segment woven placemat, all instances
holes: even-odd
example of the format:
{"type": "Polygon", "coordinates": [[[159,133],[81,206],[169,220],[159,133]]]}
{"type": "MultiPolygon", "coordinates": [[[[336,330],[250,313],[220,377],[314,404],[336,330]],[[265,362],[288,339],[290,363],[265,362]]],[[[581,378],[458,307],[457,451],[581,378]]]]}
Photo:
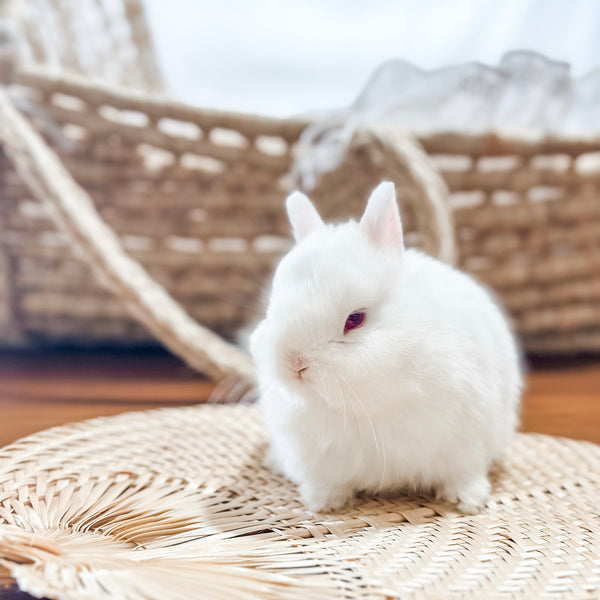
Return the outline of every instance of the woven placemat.
{"type": "Polygon", "coordinates": [[[292,598],[600,598],[600,446],[534,434],[518,435],[502,467],[493,474],[493,495],[485,511],[477,515],[460,515],[451,507],[419,498],[361,498],[355,507],[336,514],[311,514],[299,501],[296,487],[260,465],[267,441],[257,407],[237,405],[166,409],[97,419],[35,434],[0,451],[0,564],[10,569],[22,589],[38,596],[67,599],[292,598]]]}

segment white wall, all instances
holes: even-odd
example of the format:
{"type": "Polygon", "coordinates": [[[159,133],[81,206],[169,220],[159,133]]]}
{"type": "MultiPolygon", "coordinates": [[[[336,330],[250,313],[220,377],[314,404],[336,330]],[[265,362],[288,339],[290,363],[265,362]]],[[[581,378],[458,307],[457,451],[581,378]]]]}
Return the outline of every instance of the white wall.
{"type": "Polygon", "coordinates": [[[582,75],[600,64],[600,0],[221,0],[144,0],[160,61],[171,92],[182,99],[202,106],[283,116],[312,110],[342,106],[351,102],[373,70],[382,62],[391,58],[406,58],[425,69],[471,60],[495,63],[505,51],[516,49],[536,49],[552,58],[571,62],[574,75],[582,75]]]}

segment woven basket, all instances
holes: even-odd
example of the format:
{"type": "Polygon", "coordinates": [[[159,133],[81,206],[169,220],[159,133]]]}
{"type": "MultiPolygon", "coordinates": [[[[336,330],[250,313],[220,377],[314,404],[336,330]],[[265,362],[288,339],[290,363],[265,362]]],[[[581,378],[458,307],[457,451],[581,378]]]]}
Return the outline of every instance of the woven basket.
{"type": "Polygon", "coordinates": [[[143,90],[158,90],[163,87],[141,0],[1,0],[0,5],[0,16],[3,34],[11,39],[0,40],[0,53],[10,51],[22,60],[39,64],[53,70],[58,69],[93,77],[143,90]],[[9,42],[13,42],[14,48],[6,48],[9,42]]]}
{"type": "MultiPolygon", "coordinates": [[[[291,184],[289,174],[300,134],[308,122],[299,119],[281,120],[202,110],[147,94],[139,94],[96,81],[5,63],[2,70],[12,98],[58,155],[64,166],[90,196],[100,218],[118,235],[121,246],[197,320],[228,339],[256,317],[259,293],[280,254],[289,246],[288,229],[281,203],[291,184]]],[[[428,155],[406,134],[371,126],[356,133],[339,167],[323,176],[313,194],[326,218],[359,214],[368,191],[383,177],[394,180],[400,189],[407,241],[451,263],[458,256],[459,265],[495,289],[512,316],[526,350],[540,353],[600,350],[600,142],[547,139],[535,141],[494,136],[437,135],[419,138],[428,155]]],[[[97,270],[97,260],[77,242],[80,225],[72,214],[70,230],[58,216],[52,194],[41,193],[36,183],[14,173],[14,160],[0,159],[0,231],[0,337],[5,344],[22,345],[62,341],[93,344],[147,342],[150,332],[165,341],[158,327],[140,315],[141,294],[111,284],[113,264],[97,270]]],[[[8,156],[15,132],[4,132],[8,156]]]]}
{"type": "Polygon", "coordinates": [[[264,428],[257,407],[237,405],[167,409],[94,420],[38,433],[0,451],[0,566],[10,570],[22,589],[37,596],[63,600],[120,598],[124,600],[205,599],[409,599],[592,599],[600,597],[599,565],[600,547],[600,446],[534,434],[518,434],[502,466],[491,476],[492,492],[487,508],[477,515],[460,515],[451,507],[418,497],[360,498],[354,508],[331,514],[311,513],[300,503],[296,486],[262,466],[265,443],[264,428]]]}
{"type": "Polygon", "coordinates": [[[529,351],[543,353],[600,350],[600,139],[576,140],[550,138],[529,140],[525,138],[447,134],[420,137],[420,141],[440,171],[450,190],[449,202],[455,223],[460,267],[470,272],[496,290],[514,320],[524,346],[529,351]]]}
{"type": "MultiPolygon", "coordinates": [[[[196,321],[229,338],[242,326],[256,318],[258,299],[276,261],[290,244],[288,226],[283,207],[294,146],[306,122],[271,119],[202,110],[76,77],[51,75],[45,70],[18,67],[10,70],[10,101],[5,97],[0,132],[6,154],[0,158],[0,220],[2,259],[0,263],[0,336],[14,345],[61,340],[90,343],[135,342],[149,340],[147,328],[177,352],[181,336],[191,337],[192,320],[182,318],[166,332],[164,326],[175,307],[163,292],[159,303],[152,295],[158,292],[151,278],[166,288],[196,321]],[[24,120],[13,108],[25,100],[31,116],[24,120]],[[141,277],[126,252],[148,271],[141,277]],[[145,293],[139,277],[151,286],[145,293]],[[110,249],[101,245],[110,238],[110,249]]],[[[358,131],[340,167],[323,179],[313,195],[325,217],[346,217],[360,212],[370,189],[384,176],[394,181],[400,191],[407,242],[451,262],[454,256],[453,227],[445,200],[447,190],[419,144],[405,136],[372,128],[358,131]]]]}

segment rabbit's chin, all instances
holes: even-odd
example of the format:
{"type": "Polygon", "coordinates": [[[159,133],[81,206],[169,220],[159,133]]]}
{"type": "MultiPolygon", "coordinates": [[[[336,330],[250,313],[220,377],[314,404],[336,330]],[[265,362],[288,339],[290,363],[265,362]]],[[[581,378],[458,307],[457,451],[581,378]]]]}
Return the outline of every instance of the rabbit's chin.
{"type": "Polygon", "coordinates": [[[339,409],[340,404],[335,397],[333,397],[321,380],[316,380],[313,378],[307,378],[299,379],[292,376],[279,381],[279,385],[286,391],[289,398],[294,398],[296,402],[305,403],[313,407],[319,407],[324,410],[334,410],[339,409]]]}
{"type": "Polygon", "coordinates": [[[295,395],[299,403],[310,409],[323,418],[328,420],[335,426],[342,424],[361,422],[375,423],[381,418],[386,418],[385,404],[368,395],[365,397],[363,388],[359,391],[341,390],[336,386],[325,385],[321,387],[296,386],[296,391],[289,389],[287,393],[295,395]]]}

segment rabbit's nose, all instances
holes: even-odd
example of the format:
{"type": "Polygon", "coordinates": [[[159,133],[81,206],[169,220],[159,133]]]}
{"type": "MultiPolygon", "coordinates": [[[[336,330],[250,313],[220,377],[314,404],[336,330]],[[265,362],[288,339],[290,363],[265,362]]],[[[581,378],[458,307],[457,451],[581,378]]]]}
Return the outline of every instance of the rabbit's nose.
{"type": "Polygon", "coordinates": [[[305,358],[299,353],[291,353],[288,360],[288,364],[290,368],[294,374],[298,379],[302,379],[302,375],[308,368],[308,364],[305,358]]]}

